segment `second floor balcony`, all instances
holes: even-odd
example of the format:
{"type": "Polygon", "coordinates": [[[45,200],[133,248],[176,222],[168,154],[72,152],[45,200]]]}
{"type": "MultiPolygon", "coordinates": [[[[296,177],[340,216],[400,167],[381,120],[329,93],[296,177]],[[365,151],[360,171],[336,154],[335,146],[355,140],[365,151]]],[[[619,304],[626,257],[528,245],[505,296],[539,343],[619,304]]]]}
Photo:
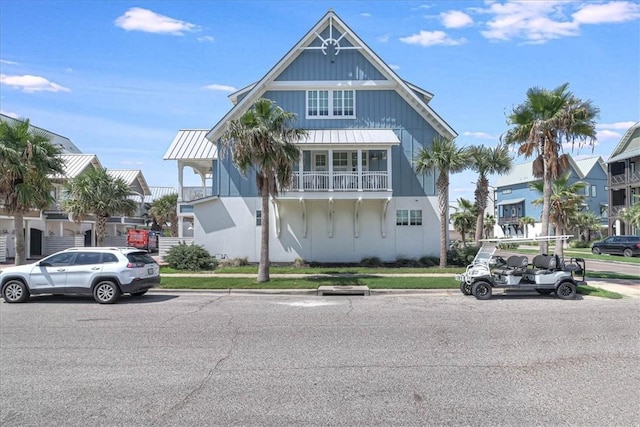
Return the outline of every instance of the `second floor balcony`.
{"type": "Polygon", "coordinates": [[[286,191],[339,192],[362,191],[385,191],[390,190],[389,185],[389,177],[387,171],[364,171],[360,173],[356,172],[334,172],[332,173],[324,171],[305,171],[303,172],[294,172],[291,186],[286,191]]]}

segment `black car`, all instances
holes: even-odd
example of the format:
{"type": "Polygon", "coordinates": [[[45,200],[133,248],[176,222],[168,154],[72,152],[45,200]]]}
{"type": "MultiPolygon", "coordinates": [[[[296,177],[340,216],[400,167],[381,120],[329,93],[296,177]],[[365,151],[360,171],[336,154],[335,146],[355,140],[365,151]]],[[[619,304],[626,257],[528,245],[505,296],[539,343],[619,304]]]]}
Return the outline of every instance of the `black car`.
{"type": "Polygon", "coordinates": [[[627,257],[638,255],[640,255],[640,236],[630,235],[621,235],[617,236],[611,236],[599,242],[595,242],[592,246],[592,253],[596,254],[600,254],[623,255],[627,257]]]}

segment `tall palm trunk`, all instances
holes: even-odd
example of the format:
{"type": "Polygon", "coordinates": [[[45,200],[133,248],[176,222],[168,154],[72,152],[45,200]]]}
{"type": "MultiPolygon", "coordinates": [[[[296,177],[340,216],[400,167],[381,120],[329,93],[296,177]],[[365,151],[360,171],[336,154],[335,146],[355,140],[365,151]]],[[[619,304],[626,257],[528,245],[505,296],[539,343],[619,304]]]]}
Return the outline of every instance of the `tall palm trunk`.
{"type": "Polygon", "coordinates": [[[441,240],[440,245],[440,256],[439,267],[446,268],[447,264],[447,246],[448,216],[448,208],[449,204],[448,189],[449,183],[448,174],[441,172],[438,181],[438,185],[439,193],[438,197],[440,213],[440,236],[441,240]]]}
{"type": "Polygon", "coordinates": [[[562,225],[560,224],[556,224],[555,229],[556,233],[555,246],[555,254],[556,254],[560,257],[564,257],[564,252],[563,248],[564,242],[559,236],[563,235],[564,233],[564,229],[562,225]]]}
{"type": "Polygon", "coordinates": [[[106,231],[106,226],[108,217],[104,216],[99,216],[97,217],[96,228],[97,246],[101,248],[104,244],[104,242],[106,231]]]}
{"type": "Polygon", "coordinates": [[[475,239],[476,245],[480,245],[484,228],[484,218],[485,212],[487,205],[487,199],[489,194],[488,189],[488,180],[484,177],[479,177],[477,187],[475,193],[475,201],[478,212],[477,213],[476,228],[475,239]]]}
{"type": "Polygon", "coordinates": [[[26,263],[25,239],[24,216],[20,213],[15,213],[14,216],[15,240],[15,265],[22,265],[26,263]]]}
{"type": "MultiPolygon", "coordinates": [[[[543,162],[543,206],[541,222],[542,227],[541,232],[543,236],[550,236],[549,227],[549,221],[551,201],[552,191],[552,181],[551,170],[549,166],[547,158],[545,158],[543,162]]],[[[549,240],[542,240],[540,243],[540,252],[543,254],[548,254],[549,244],[549,240]]]]}
{"type": "Polygon", "coordinates": [[[269,178],[265,177],[261,180],[262,187],[261,191],[262,201],[262,217],[261,240],[260,260],[257,281],[259,283],[267,282],[270,280],[269,273],[269,266],[270,262],[269,257],[269,238],[270,226],[269,203],[269,194],[270,196],[269,187],[270,189],[269,178]]]}

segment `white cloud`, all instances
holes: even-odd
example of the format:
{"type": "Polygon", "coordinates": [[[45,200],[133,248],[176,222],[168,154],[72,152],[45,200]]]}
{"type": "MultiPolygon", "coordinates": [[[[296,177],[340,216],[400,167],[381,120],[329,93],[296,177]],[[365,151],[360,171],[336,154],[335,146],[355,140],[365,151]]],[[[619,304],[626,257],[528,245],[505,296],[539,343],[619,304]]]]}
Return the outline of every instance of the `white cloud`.
{"type": "Polygon", "coordinates": [[[227,85],[217,84],[211,84],[203,87],[205,89],[217,91],[234,92],[237,90],[235,87],[227,85]]]}
{"type": "Polygon", "coordinates": [[[178,35],[182,35],[186,32],[198,31],[200,27],[194,24],[168,17],[143,8],[133,7],[115,20],[115,25],[122,28],[127,31],[139,31],[151,33],[178,35]]]}
{"type": "Polygon", "coordinates": [[[201,36],[203,37],[199,37],[196,39],[200,42],[208,42],[213,43],[215,42],[215,38],[211,36],[201,36]]]}
{"type": "Polygon", "coordinates": [[[394,70],[400,70],[400,66],[395,64],[389,64],[389,67],[394,70]]]}
{"type": "Polygon", "coordinates": [[[623,121],[625,122],[605,123],[601,123],[596,126],[599,129],[613,129],[626,131],[636,123],[632,121],[623,121]]]}
{"type": "Polygon", "coordinates": [[[462,38],[456,40],[450,37],[443,31],[426,31],[422,30],[417,34],[400,38],[400,41],[409,44],[415,44],[423,46],[444,45],[452,46],[464,44],[467,39],[462,38]]]}
{"type": "Polygon", "coordinates": [[[386,35],[379,36],[377,40],[382,43],[385,43],[389,41],[390,35],[388,34],[384,34],[386,35]]]}
{"type": "Polygon", "coordinates": [[[8,60],[0,59],[0,63],[2,64],[9,65],[18,65],[18,62],[8,60]]]}
{"type": "Polygon", "coordinates": [[[17,89],[21,89],[23,92],[30,93],[43,91],[56,92],[70,92],[71,90],[56,83],[50,81],[43,77],[30,75],[15,76],[0,74],[0,83],[17,89]]]}
{"type": "Polygon", "coordinates": [[[563,8],[569,3],[562,1],[544,1],[538,2],[532,1],[522,2],[512,1],[504,3],[491,3],[485,12],[494,15],[487,23],[487,30],[480,32],[484,37],[494,40],[508,40],[519,38],[527,40],[531,43],[543,43],[549,40],[562,37],[579,35],[579,24],[564,19],[563,8]]]}
{"type": "Polygon", "coordinates": [[[474,138],[483,139],[497,140],[498,138],[496,137],[483,132],[471,132],[467,131],[462,134],[465,136],[469,136],[474,138]]]}
{"type": "Polygon", "coordinates": [[[20,116],[16,113],[3,110],[0,110],[0,114],[11,117],[15,119],[20,119],[20,116]]]}
{"type": "Polygon", "coordinates": [[[634,3],[627,1],[612,1],[612,2],[601,4],[586,4],[577,12],[572,15],[575,22],[586,24],[617,23],[631,21],[640,18],[640,4],[634,3]]]}
{"type": "Polygon", "coordinates": [[[605,129],[603,130],[598,130],[597,133],[597,139],[601,140],[606,139],[620,139],[622,136],[622,134],[618,132],[611,130],[605,129]]]}
{"type": "Polygon", "coordinates": [[[366,12],[362,12],[364,13],[360,13],[360,16],[367,18],[371,17],[372,15],[373,14],[366,12]]]}
{"type": "Polygon", "coordinates": [[[473,20],[470,16],[463,12],[459,11],[449,11],[440,14],[441,19],[443,24],[446,28],[460,28],[471,25],[473,24],[473,20]]]}
{"type": "Polygon", "coordinates": [[[140,161],[138,161],[124,160],[120,162],[121,165],[130,166],[139,166],[144,165],[144,162],[140,161]]]}

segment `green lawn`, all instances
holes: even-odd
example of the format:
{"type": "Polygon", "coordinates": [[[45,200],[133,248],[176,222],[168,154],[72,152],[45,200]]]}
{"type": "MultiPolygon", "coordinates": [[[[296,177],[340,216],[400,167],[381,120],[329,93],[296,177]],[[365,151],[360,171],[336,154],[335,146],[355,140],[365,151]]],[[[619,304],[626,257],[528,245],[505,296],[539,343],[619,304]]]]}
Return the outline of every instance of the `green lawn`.
{"type": "MultiPolygon", "coordinates": [[[[360,266],[356,267],[306,267],[302,268],[291,266],[271,266],[269,270],[271,274],[306,274],[310,275],[325,274],[362,274],[366,275],[385,274],[419,274],[444,273],[454,275],[458,273],[464,272],[465,268],[461,267],[443,268],[431,267],[427,268],[401,267],[364,267],[360,266]]],[[[252,265],[237,267],[218,267],[214,273],[237,274],[258,274],[258,265],[252,265]]],[[[191,273],[195,274],[206,273],[212,273],[206,271],[188,272],[172,269],[167,266],[161,266],[161,274],[180,273],[191,273]]]]}
{"type": "MultiPolygon", "coordinates": [[[[605,262],[610,261],[621,262],[633,264],[640,264],[640,257],[627,257],[612,255],[603,255],[605,254],[596,255],[592,253],[590,248],[568,248],[564,250],[565,257],[580,257],[588,260],[589,259],[603,261],[605,262]]],[[[516,252],[526,254],[535,254],[539,253],[539,249],[536,247],[524,247],[522,246],[513,252],[516,252]]],[[[550,253],[552,250],[550,247],[550,253]]]]}

